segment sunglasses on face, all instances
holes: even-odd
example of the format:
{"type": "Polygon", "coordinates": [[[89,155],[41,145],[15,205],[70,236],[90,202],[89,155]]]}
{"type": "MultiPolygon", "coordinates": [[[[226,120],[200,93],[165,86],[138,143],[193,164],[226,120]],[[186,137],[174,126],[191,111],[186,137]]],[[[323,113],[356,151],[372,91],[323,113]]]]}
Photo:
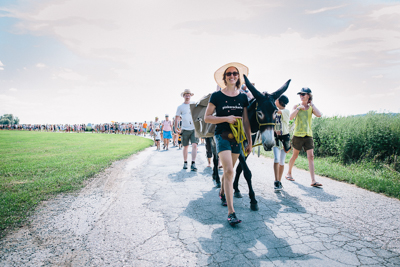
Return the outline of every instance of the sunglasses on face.
{"type": "Polygon", "coordinates": [[[302,96],[308,95],[305,93],[300,93],[301,97],[302,96]]]}
{"type": "Polygon", "coordinates": [[[232,75],[237,76],[240,74],[237,72],[227,72],[226,75],[227,77],[232,75]]]}

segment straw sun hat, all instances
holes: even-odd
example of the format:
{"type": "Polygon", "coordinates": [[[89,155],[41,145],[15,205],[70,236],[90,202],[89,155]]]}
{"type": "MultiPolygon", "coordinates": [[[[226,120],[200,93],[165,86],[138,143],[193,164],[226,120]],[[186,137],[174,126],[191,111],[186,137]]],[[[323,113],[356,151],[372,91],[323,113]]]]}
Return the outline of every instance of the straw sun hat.
{"type": "Polygon", "coordinates": [[[215,82],[216,81],[218,85],[222,88],[225,88],[226,86],[224,82],[223,77],[225,70],[230,67],[236,67],[238,70],[240,74],[240,76],[241,86],[244,82],[244,78],[243,75],[244,73],[247,77],[249,71],[248,67],[240,63],[234,62],[223,65],[214,73],[215,82]]]}
{"type": "Polygon", "coordinates": [[[194,95],[191,91],[190,89],[185,89],[184,92],[181,93],[182,98],[185,94],[190,94],[192,97],[194,95]]]}

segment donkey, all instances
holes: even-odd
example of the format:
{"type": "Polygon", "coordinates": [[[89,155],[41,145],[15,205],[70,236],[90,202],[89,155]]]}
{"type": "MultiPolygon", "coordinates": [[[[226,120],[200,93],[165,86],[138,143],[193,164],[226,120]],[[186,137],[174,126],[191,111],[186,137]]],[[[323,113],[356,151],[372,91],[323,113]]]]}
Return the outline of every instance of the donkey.
{"type": "MultiPolygon", "coordinates": [[[[291,81],[290,79],[277,90],[270,94],[266,92],[264,93],[259,92],[251,83],[244,74],[244,79],[247,87],[253,95],[254,99],[250,103],[247,109],[248,111],[248,116],[251,128],[253,146],[255,143],[256,134],[259,130],[261,137],[261,143],[265,151],[271,151],[275,143],[274,132],[275,119],[277,108],[274,101],[279,98],[287,89],[291,81]]],[[[234,190],[234,197],[241,198],[242,196],[238,187],[239,179],[240,175],[243,171],[249,189],[250,205],[251,210],[255,211],[259,209],[251,181],[252,175],[250,170],[247,165],[246,161],[247,157],[246,158],[242,152],[239,156],[239,160],[240,164],[237,165],[235,178],[233,186],[234,190]]]]}

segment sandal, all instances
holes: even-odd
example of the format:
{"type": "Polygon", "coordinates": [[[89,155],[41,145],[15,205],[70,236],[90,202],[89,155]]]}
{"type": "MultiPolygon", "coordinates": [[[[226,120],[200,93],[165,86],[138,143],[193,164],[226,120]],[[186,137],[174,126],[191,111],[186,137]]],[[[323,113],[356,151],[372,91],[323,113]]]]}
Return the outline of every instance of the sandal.
{"type": "Polygon", "coordinates": [[[310,185],[314,187],[319,187],[323,185],[317,182],[314,183],[310,185]]]}
{"type": "Polygon", "coordinates": [[[295,179],[293,177],[286,175],[285,178],[290,181],[295,181],[295,179]]]}

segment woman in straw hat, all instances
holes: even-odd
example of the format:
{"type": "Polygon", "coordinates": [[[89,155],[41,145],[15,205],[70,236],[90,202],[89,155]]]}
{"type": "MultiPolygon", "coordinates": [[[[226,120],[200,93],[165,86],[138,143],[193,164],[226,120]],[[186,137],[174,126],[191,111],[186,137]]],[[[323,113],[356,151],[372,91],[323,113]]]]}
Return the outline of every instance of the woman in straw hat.
{"type": "Polygon", "coordinates": [[[245,132],[248,143],[246,150],[249,154],[252,149],[252,143],[250,125],[247,114],[247,107],[249,103],[246,95],[239,92],[239,88],[244,80],[243,74],[248,75],[248,68],[242,64],[238,63],[230,63],[221,67],[215,72],[214,77],[217,83],[223,90],[215,92],[211,95],[205,114],[205,122],[208,123],[216,124],[215,133],[217,152],[221,161],[223,168],[222,184],[220,192],[220,196],[223,204],[228,206],[228,222],[232,225],[242,222],[236,216],[233,204],[233,186],[234,166],[239,156],[241,148],[241,145],[231,139],[232,135],[231,129],[229,124],[235,124],[238,119],[242,119],[245,132]]]}

